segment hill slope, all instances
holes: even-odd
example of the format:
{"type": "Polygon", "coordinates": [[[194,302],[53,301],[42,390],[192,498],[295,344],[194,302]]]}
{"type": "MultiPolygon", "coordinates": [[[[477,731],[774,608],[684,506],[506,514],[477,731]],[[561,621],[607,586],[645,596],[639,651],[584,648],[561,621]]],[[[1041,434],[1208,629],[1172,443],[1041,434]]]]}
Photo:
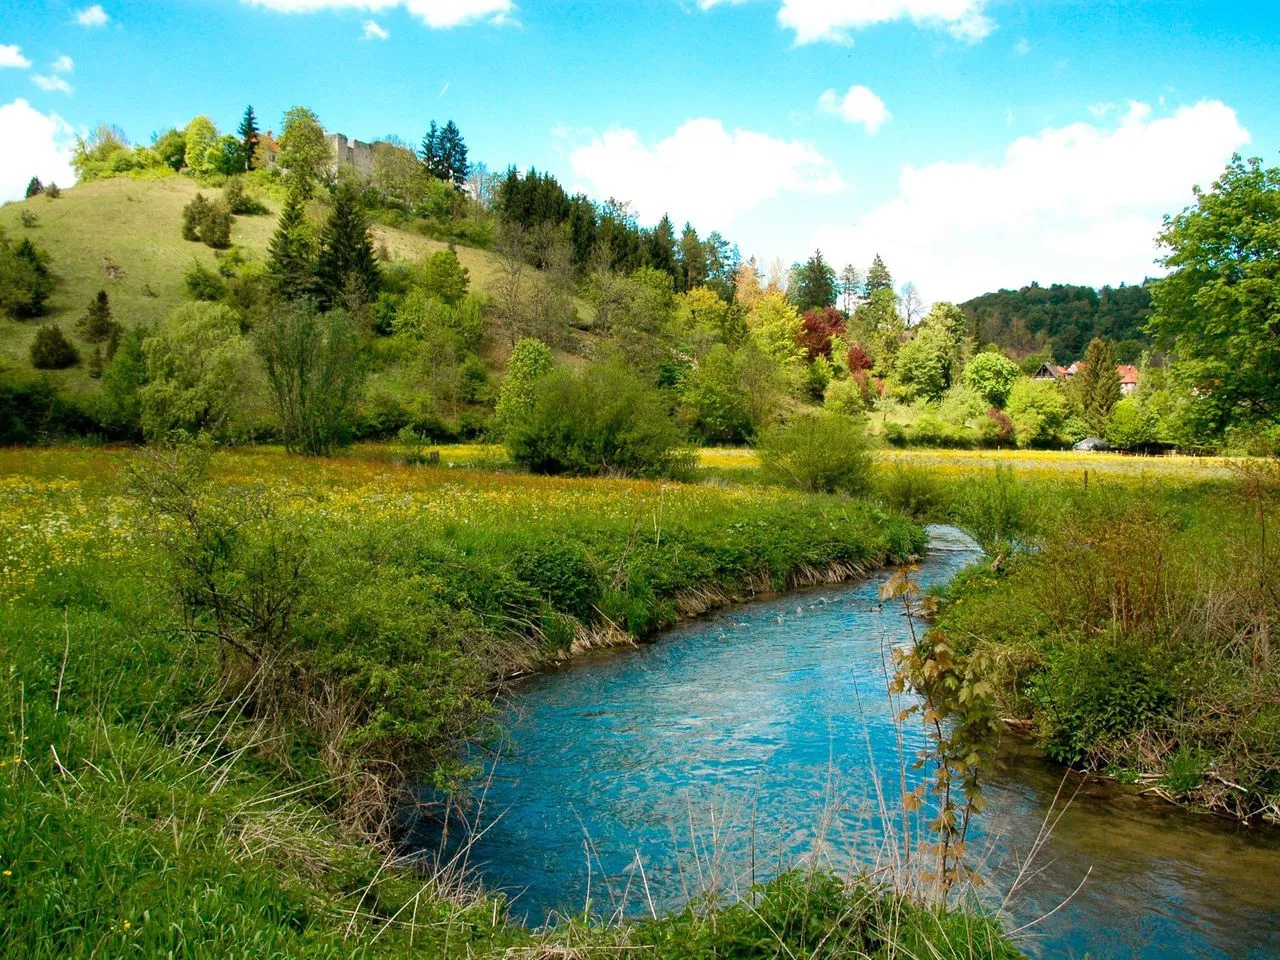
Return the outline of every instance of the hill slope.
{"type": "MultiPolygon", "coordinates": [[[[112,179],[88,182],[65,190],[57,201],[41,196],[0,207],[0,225],[13,240],[25,236],[51,256],[51,269],[59,280],[44,317],[19,322],[0,317],[0,358],[29,369],[29,348],[37,327],[44,322],[54,321],[85,350],[75,333],[75,324],[99,289],[109,292],[115,320],[127,327],[158,322],[186,299],[184,275],[194,260],[212,269],[216,262],[214,251],[203,244],[183,240],[180,231],[182,209],[197,193],[218,194],[182,176],[153,180],[112,179]],[[33,211],[40,219],[35,227],[23,228],[22,212],[33,211]],[[108,264],[122,272],[108,277],[108,264]]],[[[252,258],[263,258],[275,226],[278,204],[268,200],[270,214],[235,217],[231,241],[252,258]]],[[[445,244],[412,233],[374,225],[375,244],[385,244],[394,260],[415,260],[445,248],[445,244]]],[[[497,258],[482,250],[457,246],[457,256],[470,272],[473,289],[491,289],[499,271],[497,258]]],[[[57,386],[75,390],[91,390],[86,363],[68,370],[49,373],[57,386]]]]}

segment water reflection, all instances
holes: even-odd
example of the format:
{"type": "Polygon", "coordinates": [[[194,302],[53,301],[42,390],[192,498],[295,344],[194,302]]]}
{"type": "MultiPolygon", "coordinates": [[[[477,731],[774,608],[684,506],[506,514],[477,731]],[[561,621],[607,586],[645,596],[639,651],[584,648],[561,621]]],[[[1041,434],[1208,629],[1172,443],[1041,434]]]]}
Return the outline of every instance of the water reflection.
{"type": "MultiPolygon", "coordinates": [[[[602,913],[669,909],[706,890],[729,894],[809,857],[839,869],[892,864],[900,830],[898,799],[904,786],[900,760],[925,742],[914,725],[900,731],[886,689],[887,651],[906,636],[900,611],[880,606],[877,578],[858,585],[814,591],[741,608],[678,628],[643,649],[598,655],[523,683],[511,710],[509,743],[495,769],[484,803],[492,823],[470,854],[489,884],[515,896],[514,913],[537,923],[554,911],[602,913]]],[[[1063,778],[1059,769],[1014,746],[988,793],[993,806],[982,818],[977,845],[986,849],[985,873],[996,902],[1012,888],[1060,789],[1073,800],[1004,907],[1011,927],[1037,922],[1022,934],[1027,952],[1043,957],[1279,957],[1280,839],[1147,802],[1111,785],[1063,778]]],[[[944,582],[977,556],[976,546],[954,530],[938,528],[919,578],[924,585],[944,582]]]]}

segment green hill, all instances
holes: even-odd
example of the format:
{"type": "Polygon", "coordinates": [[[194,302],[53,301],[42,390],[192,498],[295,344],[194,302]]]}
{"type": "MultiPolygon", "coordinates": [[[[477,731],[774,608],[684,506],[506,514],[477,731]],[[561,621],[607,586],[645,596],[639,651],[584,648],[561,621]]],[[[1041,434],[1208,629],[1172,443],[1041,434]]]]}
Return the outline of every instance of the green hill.
{"type": "MultiPolygon", "coordinates": [[[[184,176],[142,181],[120,177],[91,181],[65,190],[56,201],[43,196],[0,206],[0,226],[12,240],[26,237],[49,254],[57,284],[43,317],[18,321],[0,317],[0,357],[29,370],[29,347],[40,323],[55,322],[83,349],[85,344],[76,337],[75,324],[99,289],[109,292],[114,318],[125,327],[158,322],[185,300],[184,274],[195,260],[211,269],[217,264],[212,248],[182,239],[180,231],[182,208],[199,192],[216,195],[219,191],[203,188],[184,176]],[[23,227],[22,215],[29,210],[39,218],[35,227],[23,227]]],[[[231,240],[250,258],[263,258],[275,225],[279,202],[267,197],[268,215],[235,217],[231,240]]],[[[394,260],[416,260],[445,248],[446,244],[412,233],[376,224],[373,229],[375,244],[385,246],[394,260]]],[[[500,267],[495,256],[479,249],[456,247],[458,257],[469,272],[473,289],[492,290],[500,267]]],[[[94,389],[85,363],[64,371],[49,372],[56,387],[78,392],[94,389]]]]}

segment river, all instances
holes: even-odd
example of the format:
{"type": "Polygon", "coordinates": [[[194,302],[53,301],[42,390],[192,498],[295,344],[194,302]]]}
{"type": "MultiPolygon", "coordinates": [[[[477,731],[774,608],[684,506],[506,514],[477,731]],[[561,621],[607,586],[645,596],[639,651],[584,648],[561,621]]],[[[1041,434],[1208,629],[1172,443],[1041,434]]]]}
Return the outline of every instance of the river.
{"type": "MultiPolygon", "coordinates": [[[[485,785],[476,786],[484,829],[468,856],[487,884],[511,895],[513,914],[538,924],[557,913],[580,913],[588,901],[594,914],[662,912],[706,891],[729,897],[784,868],[815,860],[843,872],[894,863],[900,849],[901,754],[911,755],[926,742],[915,720],[899,725],[886,686],[890,648],[908,638],[901,611],[878,603],[883,574],[854,585],[817,589],[739,607],[678,627],[640,648],[596,654],[520,683],[509,707],[509,735],[485,785]]],[[[989,906],[1000,910],[1022,949],[1034,957],[1280,958],[1280,835],[1178,810],[1109,782],[1065,774],[1010,737],[1001,771],[993,777],[975,840],[989,906]],[[1046,820],[1055,820],[1052,832],[1025,867],[1046,820]]],[[[944,583],[981,554],[957,529],[932,528],[931,549],[918,574],[921,586],[944,583]]]]}

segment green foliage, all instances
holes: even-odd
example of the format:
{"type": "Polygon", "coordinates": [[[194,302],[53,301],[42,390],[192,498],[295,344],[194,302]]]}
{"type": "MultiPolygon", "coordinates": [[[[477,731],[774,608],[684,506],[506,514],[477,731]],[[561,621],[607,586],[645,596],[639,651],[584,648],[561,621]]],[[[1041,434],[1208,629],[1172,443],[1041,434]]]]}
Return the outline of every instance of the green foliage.
{"type": "MultiPolygon", "coordinates": [[[[249,169],[259,141],[259,131],[255,114],[252,105],[248,105],[245,110],[237,132],[240,139],[240,153],[244,163],[243,170],[249,169]]],[[[235,210],[233,205],[233,212],[240,212],[235,210]]]]}
{"type": "Polygon", "coordinates": [[[788,423],[771,428],[762,434],[758,450],[764,474],[773,481],[810,492],[858,494],[870,487],[871,462],[863,426],[849,417],[823,411],[800,413],[788,423]]]}
{"type": "Polygon", "coordinates": [[[824,409],[834,413],[855,417],[862,415],[866,409],[866,400],[859,384],[852,377],[830,381],[825,390],[823,403],[824,409]]]}
{"type": "Polygon", "coordinates": [[[191,303],[177,309],[154,336],[148,337],[142,344],[146,365],[146,382],[139,389],[142,428],[148,439],[162,439],[175,430],[196,434],[204,431],[217,436],[225,433],[239,403],[251,353],[247,340],[241,335],[239,319],[232,310],[222,305],[191,303]]]}
{"type": "Polygon", "coordinates": [[[38,176],[33,176],[28,183],[24,196],[25,199],[30,199],[43,193],[45,188],[38,176]]]}
{"type": "Polygon", "coordinates": [[[801,327],[801,315],[782,293],[772,292],[764,295],[756,305],[748,319],[754,341],[760,350],[773,361],[780,364],[787,364],[800,360],[804,355],[804,350],[798,343],[801,327]]]}
{"type": "Polygon", "coordinates": [[[506,424],[506,442],[512,458],[535,472],[580,475],[618,474],[652,477],[686,476],[693,466],[693,454],[684,448],[682,433],[671,418],[662,395],[619,362],[597,362],[579,372],[563,369],[542,376],[533,383],[531,405],[511,411],[506,424]]]}
{"type": "Polygon", "coordinates": [[[106,290],[100,290],[88,307],[85,314],[77,323],[83,337],[91,343],[99,343],[109,340],[120,328],[113,318],[109,298],[106,290]]]}
{"type": "Polygon", "coordinates": [[[244,174],[237,173],[228,177],[224,188],[223,201],[233,215],[260,215],[268,212],[267,207],[247,192],[244,174]]]}
{"type": "Polygon", "coordinates": [[[1139,644],[1117,638],[1104,644],[1066,642],[1048,652],[1027,693],[1028,699],[1038,712],[1038,737],[1047,755],[1062,763],[1079,763],[1110,739],[1130,734],[1156,718],[1170,706],[1169,694],[1145,662],[1145,652],[1139,644]]]}
{"type": "Polygon", "coordinates": [[[286,178],[291,190],[295,191],[304,199],[309,199],[315,191],[316,187],[328,181],[333,161],[333,155],[316,114],[307,108],[295,106],[285,114],[281,135],[278,140],[279,152],[278,165],[286,171],[286,178]]]}
{"type": "Polygon", "coordinates": [[[1029,375],[1044,362],[1055,356],[1064,362],[1080,357],[1091,338],[1100,337],[1113,342],[1134,341],[1142,347],[1149,344],[1143,327],[1152,313],[1152,287],[1145,285],[1096,288],[1056,283],[1046,288],[1034,283],[1019,290],[1004,290],[980,296],[960,305],[967,317],[972,335],[982,344],[992,344],[1015,355],[1034,354],[1038,361],[1023,368],[1029,375]]]}
{"type": "Polygon", "coordinates": [[[965,367],[963,378],[965,384],[981,393],[990,406],[1004,407],[1019,376],[1019,369],[1017,365],[1002,354],[993,352],[982,352],[973,357],[965,367]]]}
{"type": "Polygon", "coordinates": [[[331,212],[320,233],[315,272],[318,300],[325,305],[348,303],[362,305],[372,302],[378,291],[381,275],[358,185],[352,178],[343,178],[334,194],[331,212]]]}
{"type": "Polygon", "coordinates": [[[457,304],[467,294],[469,283],[469,271],[462,265],[453,249],[448,249],[431,254],[418,269],[418,282],[422,289],[450,305],[457,304]]]}
{"type": "Polygon", "coordinates": [[[508,424],[528,416],[532,410],[535,384],[554,369],[554,360],[550,349],[540,341],[532,338],[522,338],[516,345],[507,363],[506,373],[499,391],[495,413],[495,420],[500,429],[505,430],[508,424]]]}
{"type": "Polygon", "coordinates": [[[119,337],[118,344],[103,373],[101,393],[98,402],[97,419],[111,433],[124,439],[142,440],[142,414],[140,392],[147,379],[146,357],[142,346],[147,333],[146,328],[139,327],[127,331],[119,337]]]}
{"type": "Polygon", "coordinates": [[[750,397],[739,374],[734,353],[726,346],[720,345],[711,349],[686,380],[681,397],[681,422],[694,438],[706,444],[741,443],[751,439],[758,425],[754,419],[750,397]]]}
{"type": "Polygon", "coordinates": [[[49,256],[25,238],[15,244],[10,243],[4,233],[0,230],[0,309],[13,319],[23,319],[42,315],[46,301],[53,291],[54,281],[48,269],[49,256]]]}
{"type": "Polygon", "coordinates": [[[1105,432],[1105,439],[1114,447],[1121,450],[1139,450],[1156,444],[1159,439],[1159,427],[1157,419],[1152,410],[1136,398],[1130,397],[1121,399],[1112,410],[1105,432]]]}
{"type": "Polygon", "coordinates": [[[1105,342],[1095,337],[1088,346],[1081,367],[1073,379],[1071,386],[1076,395],[1085,421],[1093,433],[1100,436],[1105,432],[1112,410],[1122,396],[1120,379],[1117,371],[1114,350],[1105,342]]]}
{"type": "Polygon", "coordinates": [[[1059,445],[1068,412],[1067,402],[1053,383],[1022,378],[1014,384],[1007,402],[1006,411],[1013,424],[1019,447],[1045,447],[1059,445]]]}
{"type": "Polygon", "coordinates": [[[221,199],[210,201],[198,192],[194,199],[183,208],[182,233],[183,238],[190,241],[198,241],[216,249],[223,249],[230,246],[231,212],[226,203],[221,199]]]}
{"type": "Polygon", "coordinates": [[[1167,252],[1162,262],[1170,274],[1155,284],[1153,294],[1155,312],[1147,326],[1159,343],[1175,353],[1175,380],[1195,396],[1196,418],[1204,432],[1218,437],[1229,425],[1280,421],[1280,338],[1276,336],[1277,313],[1280,309],[1280,168],[1263,168],[1257,158],[1246,162],[1236,155],[1209,191],[1196,190],[1194,206],[1167,220],[1160,239],[1167,252]]]}
{"type": "Polygon", "coordinates": [[[62,370],[80,363],[79,352],[63,333],[57,324],[47,323],[41,325],[37,330],[29,351],[30,360],[33,368],[43,370],[62,370]]]}
{"type": "Polygon", "coordinates": [[[340,309],[321,315],[309,304],[284,304],[271,311],[254,331],[254,342],[263,363],[287,450],[313,456],[325,456],[350,437],[354,407],[364,375],[358,344],[350,318],[340,309]]]}
{"type": "Polygon", "coordinates": [[[184,132],[185,143],[184,160],[186,167],[193,173],[199,176],[208,176],[216,172],[220,157],[217,130],[211,120],[204,116],[198,116],[189,122],[184,132]]]}
{"type": "Polygon", "coordinates": [[[290,189],[268,247],[267,271],[278,292],[286,299],[295,300],[311,295],[315,287],[314,277],[316,248],[310,224],[306,215],[304,198],[298,190],[290,189]]]}
{"type": "Polygon", "coordinates": [[[792,268],[791,282],[788,288],[788,297],[799,313],[804,313],[810,310],[821,310],[834,306],[837,294],[836,272],[822,257],[821,251],[817,251],[803,264],[798,264],[792,268]]]}
{"type": "Polygon", "coordinates": [[[195,300],[207,302],[218,302],[228,294],[228,286],[225,279],[216,271],[205,266],[195,259],[184,275],[184,283],[187,293],[195,300]]]}

